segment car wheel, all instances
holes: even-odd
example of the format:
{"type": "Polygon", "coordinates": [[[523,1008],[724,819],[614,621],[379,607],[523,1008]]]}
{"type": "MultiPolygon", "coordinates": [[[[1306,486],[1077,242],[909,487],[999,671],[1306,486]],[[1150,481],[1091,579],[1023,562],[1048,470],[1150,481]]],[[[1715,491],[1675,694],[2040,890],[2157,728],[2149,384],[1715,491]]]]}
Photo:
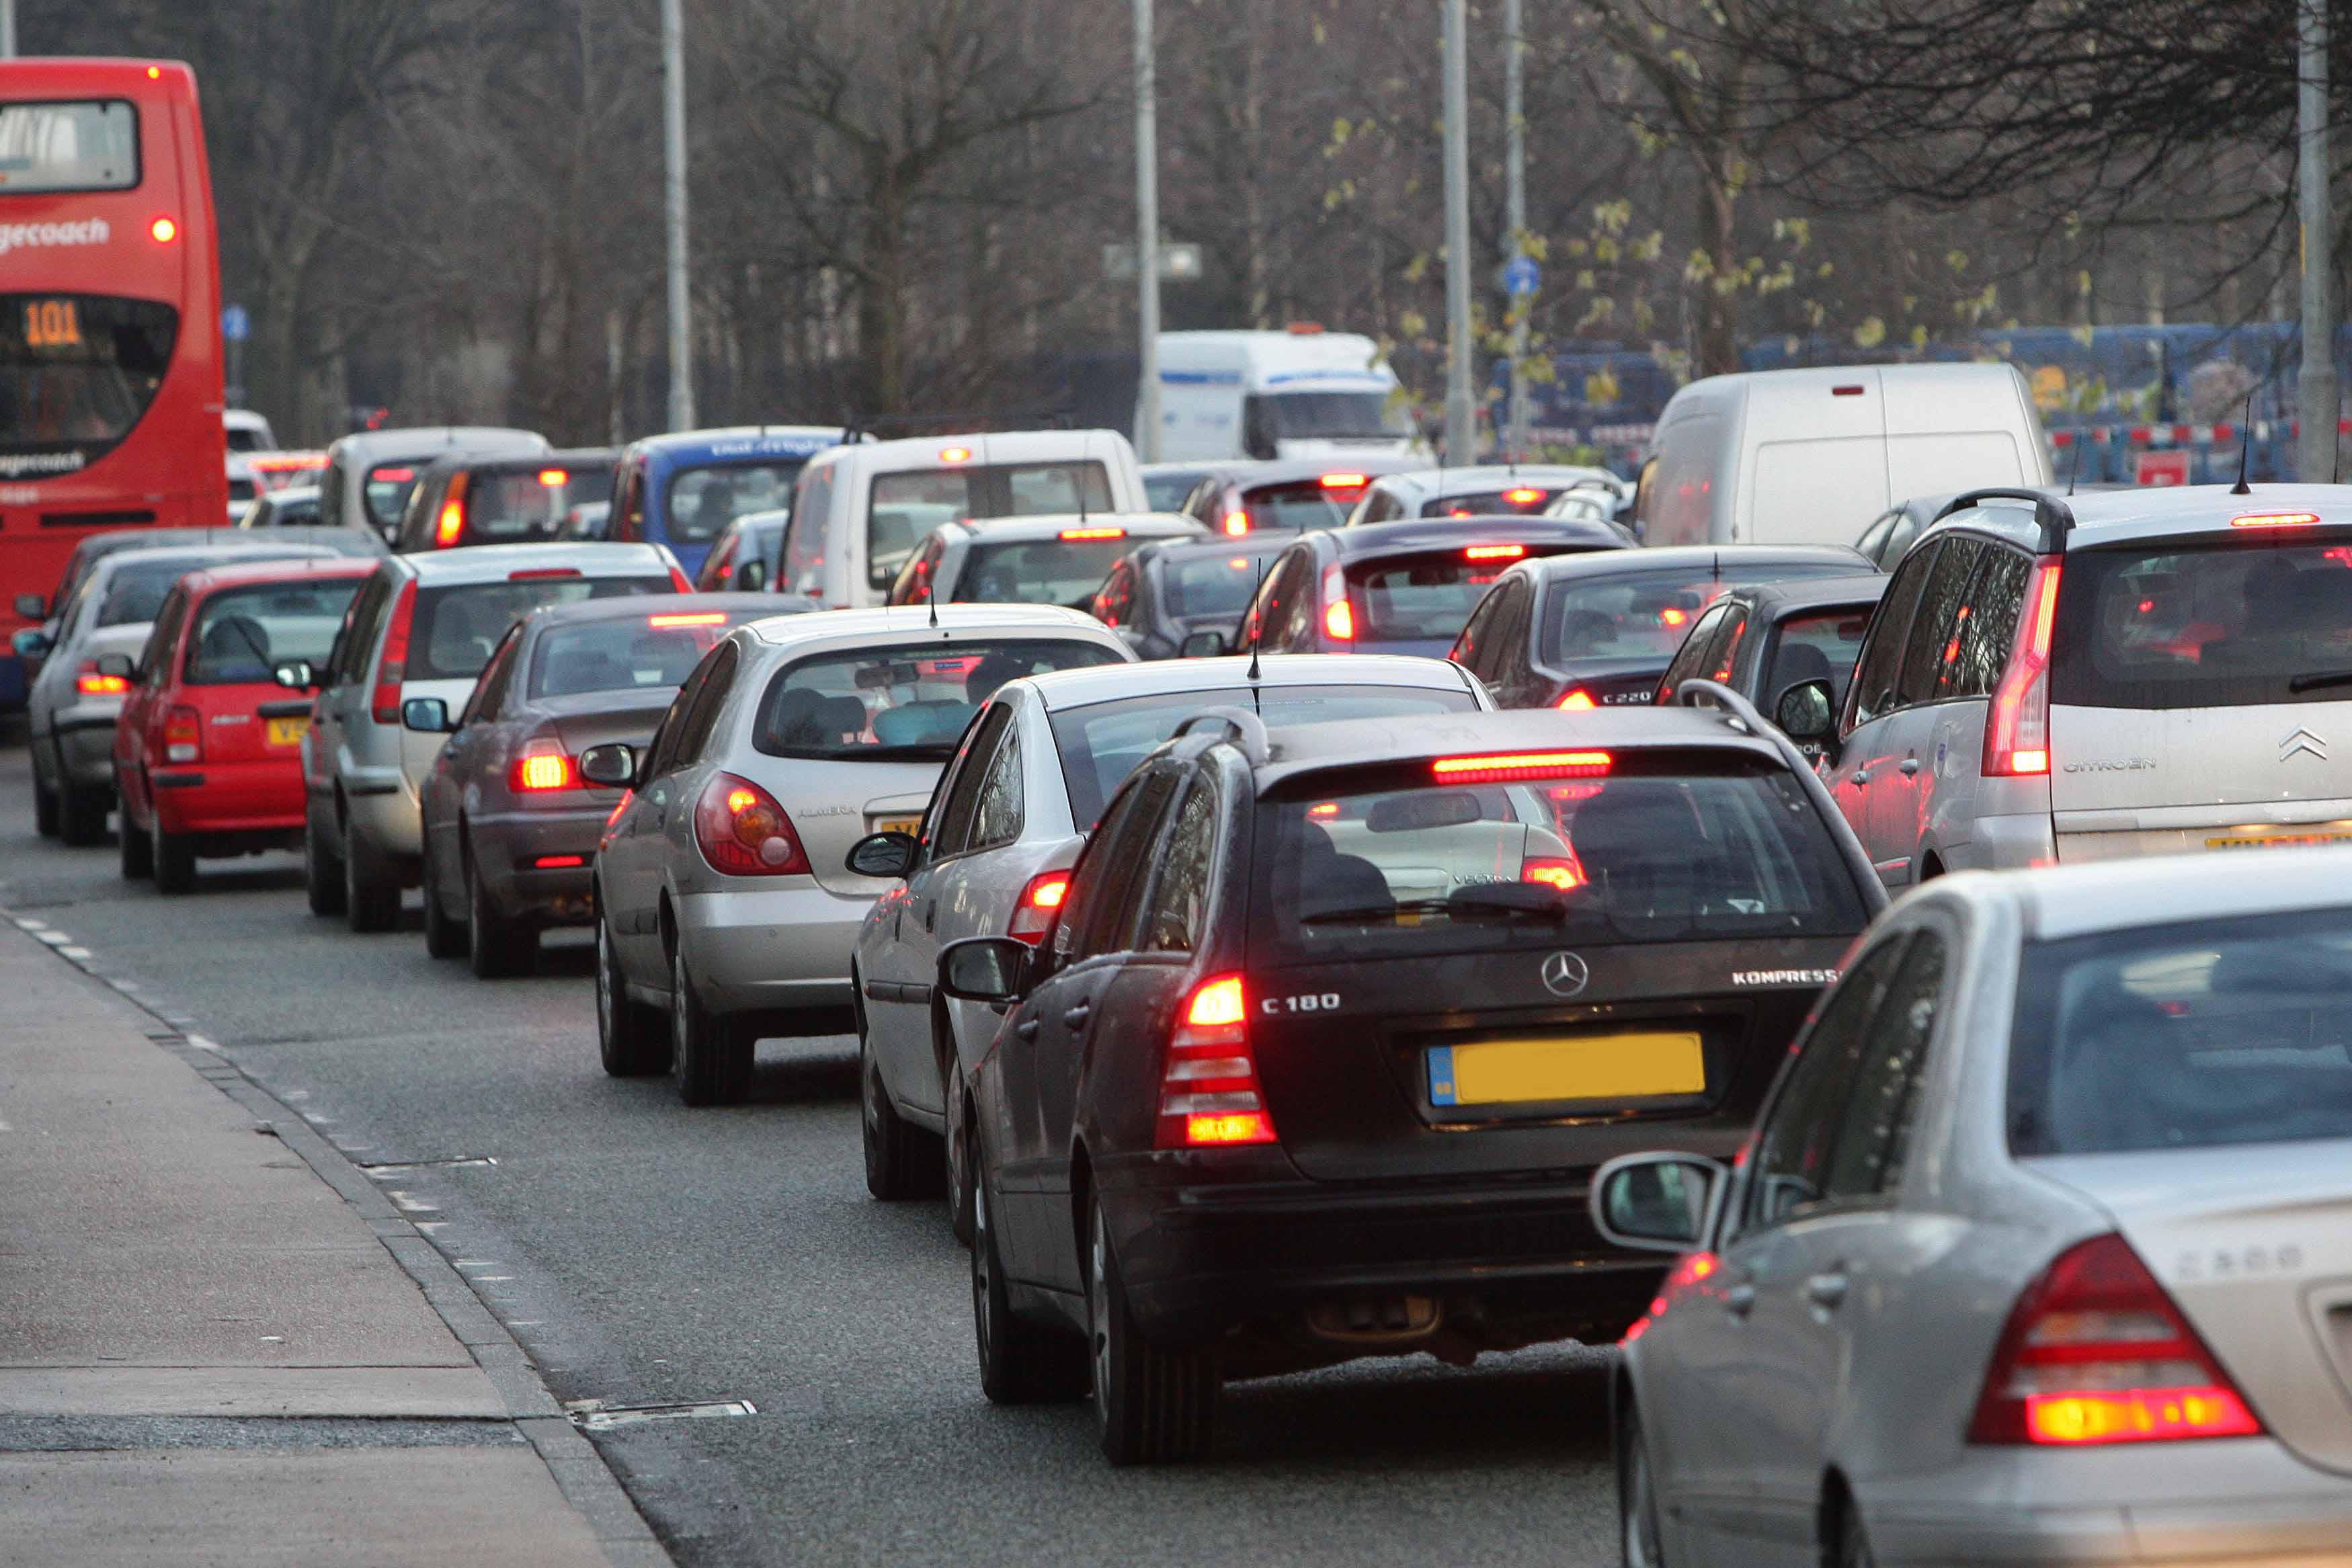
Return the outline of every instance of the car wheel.
{"type": "Polygon", "coordinates": [[[976,1345],[983,1392],[993,1404],[1023,1404],[1073,1400],[1087,1393],[1088,1371],[1085,1342],[1076,1336],[1024,1320],[1012,1311],[996,1235],[988,1217],[985,1195],[975,1194],[971,1268],[976,1345]]]}
{"type": "MultiPolygon", "coordinates": [[[[194,891],[196,881],[195,841],[189,835],[166,833],[159,821],[152,829],[150,853],[156,888],[163,894],[180,894],[194,891]]],[[[134,833],[126,817],[121,829],[127,838],[134,833]]]]}
{"type": "Polygon", "coordinates": [[[1090,1196],[1087,1207],[1087,1300],[1094,1411],[1104,1454],[1115,1465],[1179,1462],[1202,1458],[1210,1448],[1223,1382],[1215,1344],[1174,1348],[1151,1343],[1135,1324],[1098,1202],[1090,1196]]]}
{"type": "Polygon", "coordinates": [[[465,862],[465,886],[467,901],[471,968],[477,977],[487,980],[527,974],[536,966],[541,936],[536,929],[498,912],[468,854],[465,862]]]}
{"type": "Polygon", "coordinates": [[[740,1102],[748,1088],[754,1043],[723,1020],[711,1016],[694,996],[688,981],[682,940],[672,955],[670,1009],[671,1068],[681,1101],[691,1107],[740,1102]]]}
{"type": "Polygon", "coordinates": [[[330,851],[328,839],[309,819],[307,813],[304,832],[304,870],[308,906],[314,915],[331,917],[343,914],[345,891],[341,860],[330,851]]]}
{"type": "Polygon", "coordinates": [[[971,1246],[975,1233],[976,1183],[978,1164],[973,1132],[975,1109],[960,1085],[950,1084],[949,1124],[945,1143],[945,1170],[948,1218],[951,1232],[960,1242],[971,1246]]]}
{"type": "Polygon", "coordinates": [[[601,914],[595,927],[595,977],[600,1056],[606,1073],[618,1077],[639,1076],[666,1070],[669,1065],[671,1043],[665,1021],[649,1009],[628,998],[618,964],[616,950],[601,914]]]}
{"type": "Polygon", "coordinates": [[[122,816],[118,840],[121,877],[127,881],[144,881],[153,876],[152,841],[145,834],[135,830],[126,810],[122,816]]]}
{"type": "Polygon", "coordinates": [[[428,956],[440,960],[467,956],[469,945],[469,934],[467,925],[446,914],[445,896],[435,870],[436,858],[429,850],[429,833],[420,873],[424,911],[424,935],[428,956]]]}
{"type": "Polygon", "coordinates": [[[1654,1486],[1638,1414],[1629,1409],[1620,1425],[1617,1446],[1622,1568],[1664,1568],[1664,1562],[1654,1486]]]}
{"type": "Polygon", "coordinates": [[[77,787],[68,779],[60,779],[58,828],[60,841],[71,847],[89,847],[100,843],[105,834],[108,816],[112,803],[108,790],[77,787]]]}
{"type": "Polygon", "coordinates": [[[1837,1560],[1839,1568],[1874,1568],[1875,1557],[1867,1537],[1867,1533],[1858,1511],[1849,1496],[1840,1512],[1837,1560]]]}
{"type": "Polygon", "coordinates": [[[922,1131],[908,1125],[896,1112],[869,1042],[860,1037],[861,1118],[866,1174],[869,1193],[879,1201],[893,1202],[925,1197],[940,1166],[937,1150],[925,1150],[922,1131]],[[926,1166],[925,1154],[933,1155],[926,1166]]]}
{"type": "Polygon", "coordinates": [[[347,922],[352,932],[365,934],[390,931],[397,925],[400,910],[400,886],[388,869],[380,865],[376,857],[346,822],[341,856],[345,893],[344,901],[347,922]]]}
{"type": "Polygon", "coordinates": [[[52,838],[58,836],[60,810],[58,793],[40,779],[39,769],[35,767],[34,802],[37,832],[40,837],[52,838]]]}

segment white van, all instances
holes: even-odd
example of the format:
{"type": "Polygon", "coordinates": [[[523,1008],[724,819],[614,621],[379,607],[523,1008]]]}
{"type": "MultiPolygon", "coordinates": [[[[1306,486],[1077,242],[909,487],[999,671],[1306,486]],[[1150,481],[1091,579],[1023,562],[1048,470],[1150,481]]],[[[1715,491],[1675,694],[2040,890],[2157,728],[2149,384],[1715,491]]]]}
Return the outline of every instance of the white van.
{"type": "Polygon", "coordinates": [[[1161,425],[1158,456],[1167,462],[1312,457],[1341,453],[1416,455],[1422,447],[1397,396],[1398,380],[1369,337],[1299,326],[1286,331],[1196,331],[1162,333],[1158,341],[1161,425]]]}
{"type": "Polygon", "coordinates": [[[827,610],[883,605],[898,571],[932,531],[950,521],[1001,517],[1148,511],[1149,506],[1133,447],[1115,431],[1095,430],[997,433],[859,443],[827,448],[808,458],[795,483],[777,591],[807,595],[827,610]]]}
{"type": "Polygon", "coordinates": [[[2039,486],[2052,482],[2047,449],[2032,400],[2018,371],[2001,363],[1935,363],[1789,370],[1719,376],[1696,381],[1675,393],[1663,413],[1639,480],[1632,522],[1645,544],[1767,543],[1849,543],[1893,506],[1911,497],[1993,486],[2039,486]]]}

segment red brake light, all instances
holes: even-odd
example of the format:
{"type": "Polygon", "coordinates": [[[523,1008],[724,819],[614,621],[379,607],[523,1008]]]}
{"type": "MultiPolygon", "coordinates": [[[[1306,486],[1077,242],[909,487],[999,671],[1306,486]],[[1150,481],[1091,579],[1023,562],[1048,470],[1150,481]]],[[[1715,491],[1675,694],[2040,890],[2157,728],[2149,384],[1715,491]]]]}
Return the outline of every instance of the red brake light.
{"type": "Polygon", "coordinates": [[[1063,529],[1057,537],[1066,541],[1102,540],[1126,538],[1126,530],[1119,527],[1097,527],[1063,529]]]}
{"type": "Polygon", "coordinates": [[[940,454],[940,462],[950,464],[961,464],[970,461],[971,455],[970,448],[960,446],[950,446],[941,450],[940,454]]]}
{"type": "Polygon", "coordinates": [[[1527,553],[1527,549],[1523,544],[1470,546],[1464,551],[1465,559],[1475,561],[1523,559],[1527,553]]]}
{"type": "Polygon", "coordinates": [[[673,565],[668,570],[674,591],[679,593],[690,593],[694,591],[694,585],[679,567],[673,565]]]}
{"type": "Polygon", "coordinates": [[[2231,527],[2238,528],[2302,527],[2317,525],[2321,520],[2315,513],[2302,512],[2298,513],[2264,513],[2242,515],[2231,519],[2231,527]]]}
{"type": "Polygon", "coordinates": [[[649,626],[656,629],[709,626],[724,624],[728,619],[727,612],[685,612],[650,615],[648,619],[649,626]]]}
{"type": "Polygon", "coordinates": [[[1607,751],[1558,751],[1504,754],[1436,758],[1432,763],[1433,777],[1441,783],[1503,783],[1550,778],[1605,777],[1611,770],[1612,758],[1607,751]]]}
{"type": "Polygon", "coordinates": [[[1684,626],[1689,618],[1687,612],[1676,607],[1668,606],[1661,609],[1658,613],[1662,625],[1671,628],[1684,626]]]}
{"type": "Polygon", "coordinates": [[[1528,857],[1522,861],[1519,878],[1522,883],[1545,884],[1564,892],[1584,885],[1586,879],[1578,862],[1571,857],[1528,857]]]}
{"type": "Polygon", "coordinates": [[[1546,500],[1548,492],[1538,488],[1520,486],[1507,490],[1503,498],[1508,503],[1517,506],[1531,506],[1546,500]]]}
{"type": "Polygon", "coordinates": [[[562,749],[560,743],[551,739],[536,739],[530,742],[510,768],[509,787],[516,793],[537,793],[580,789],[583,786],[574,759],[562,749]]]}
{"type": "Polygon", "coordinates": [[[714,773],[694,809],[697,842],[709,864],[723,873],[734,875],[810,874],[813,869],[786,812],[768,791],[752,781],[724,772],[714,773]]]}
{"type": "Polygon", "coordinates": [[[158,244],[169,244],[176,238],[179,230],[175,221],[168,216],[159,216],[152,222],[150,232],[152,237],[158,244]]]}
{"type": "Polygon", "coordinates": [[[550,468],[540,471],[537,476],[540,484],[543,486],[551,488],[562,487],[569,483],[570,476],[567,471],[560,468],[550,468]]]}
{"type": "Polygon", "coordinates": [[[368,477],[372,482],[393,483],[408,483],[415,478],[414,469],[406,466],[387,466],[372,470],[368,477]]]}
{"type": "Polygon", "coordinates": [[[1322,582],[1322,594],[1325,601],[1324,625],[1326,632],[1335,641],[1353,641],[1356,635],[1355,620],[1342,570],[1335,563],[1326,569],[1322,582]]]}
{"type": "Polygon", "coordinates": [[[2217,1362],[2124,1238],[2110,1233],[2084,1242],[2062,1254],[2017,1302],[1994,1353],[1969,1437],[1973,1443],[2074,1446],[2260,1435],[2263,1428],[2217,1362]]]}
{"type": "Polygon", "coordinates": [[[509,580],[524,580],[581,578],[583,574],[578,568],[545,568],[516,570],[509,574],[509,580]]]}
{"type": "Polygon", "coordinates": [[[1594,698],[1580,687],[1570,691],[1558,702],[1557,706],[1559,710],[1573,711],[1583,711],[1595,709],[1598,706],[1594,698]]]}
{"type": "Polygon", "coordinates": [[[1864,395],[1866,389],[1863,384],[1843,384],[1834,386],[1831,389],[1832,396],[1841,397],[1864,395]]]}
{"type": "Polygon", "coordinates": [[[1035,946],[1043,938],[1066,898],[1071,873],[1063,870],[1042,873],[1029,881],[1017,902],[1007,933],[1015,938],[1035,946]]]}
{"type": "Polygon", "coordinates": [[[1331,473],[1321,476],[1318,481],[1321,487],[1333,489],[1360,489],[1368,484],[1368,476],[1358,473],[1331,473]]]}
{"type": "Polygon", "coordinates": [[[464,527],[464,512],[462,500],[453,498],[446,503],[440,511],[436,528],[436,543],[438,548],[450,548],[456,546],[462,535],[464,527]]]}
{"type": "Polygon", "coordinates": [[[2052,638],[2063,567],[2062,558],[2045,557],[2036,562],[2030,580],[2012,654],[1992,697],[1984,743],[1982,771],[1989,776],[2019,777],[2046,775],[2050,768],[2048,678],[2052,638]]]}
{"type": "Polygon", "coordinates": [[[164,726],[164,759],[170,763],[194,763],[202,759],[202,716],[194,706],[174,706],[167,710],[164,726]]]}
{"type": "Polygon", "coordinates": [[[76,688],[78,695],[89,696],[101,695],[121,695],[126,694],[130,686],[129,678],[121,676],[97,673],[95,660],[85,660],[77,673],[76,688]]]}
{"type": "Polygon", "coordinates": [[[1239,537],[1250,532],[1250,520],[1245,510],[1236,510],[1226,514],[1223,523],[1223,531],[1229,536],[1239,537]]]}
{"type": "Polygon", "coordinates": [[[1225,975],[1202,981],[1181,1006],[1165,1061],[1155,1143],[1160,1148],[1229,1146],[1274,1143],[1277,1139],[1247,1041],[1245,987],[1240,975],[1225,975]]]}
{"type": "Polygon", "coordinates": [[[568,869],[583,867],[587,864],[587,857],[580,854],[552,854],[535,857],[532,862],[533,869],[568,869]]]}
{"type": "Polygon", "coordinates": [[[371,701],[372,717],[376,724],[388,726],[399,723],[405,660],[414,614],[416,587],[414,578],[404,583],[393,608],[378,662],[376,680],[371,701]]]}

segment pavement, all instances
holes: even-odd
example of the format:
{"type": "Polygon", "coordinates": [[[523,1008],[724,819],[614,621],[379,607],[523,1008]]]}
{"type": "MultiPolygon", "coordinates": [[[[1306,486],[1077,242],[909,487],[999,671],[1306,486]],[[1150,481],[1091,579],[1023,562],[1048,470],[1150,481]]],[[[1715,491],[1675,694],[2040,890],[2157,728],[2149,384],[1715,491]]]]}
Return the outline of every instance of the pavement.
{"type": "Polygon", "coordinates": [[[474,1561],[562,1568],[648,1568],[669,1561],[592,1447],[549,1393],[520,1346],[377,1182],[218,1054],[77,966],[87,954],[29,916],[0,926],[0,1564],[444,1565],[474,1561]]]}

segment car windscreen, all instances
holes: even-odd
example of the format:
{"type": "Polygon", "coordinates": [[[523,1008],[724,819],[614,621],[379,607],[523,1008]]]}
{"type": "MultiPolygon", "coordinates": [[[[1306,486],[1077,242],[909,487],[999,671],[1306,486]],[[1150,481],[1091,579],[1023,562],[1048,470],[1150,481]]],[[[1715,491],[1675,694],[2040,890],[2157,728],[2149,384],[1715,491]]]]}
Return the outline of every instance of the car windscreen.
{"type": "Polygon", "coordinates": [[[815,654],[790,663],[776,674],[763,696],[753,739],[756,747],[772,756],[811,758],[895,760],[948,758],[973,714],[1003,683],[1027,675],[1118,662],[1118,653],[1091,641],[1030,638],[982,642],[958,638],[948,652],[935,639],[815,654]]]}
{"type": "Polygon", "coordinates": [[[121,442],[152,404],[173,360],[180,313],[164,303],[83,293],[0,293],[0,479],[37,480],[79,471],[121,442]]]}
{"type": "Polygon", "coordinates": [[[1066,538],[992,543],[982,540],[968,545],[950,598],[950,601],[1055,604],[1087,610],[1113,566],[1137,543],[1123,533],[1102,538],[1066,538]]]}
{"type": "Polygon", "coordinates": [[[422,472],[423,463],[404,460],[375,464],[367,470],[362,486],[362,501],[370,521],[382,530],[396,528],[422,472]]]}
{"type": "Polygon", "coordinates": [[[670,594],[676,587],[668,577],[596,578],[536,577],[421,588],[416,596],[404,674],[405,680],[470,679],[478,675],[499,641],[513,622],[540,606],[639,594],[670,594]]]}
{"type": "Polygon", "coordinates": [[[1096,821],[1121,782],[1188,716],[1213,706],[1239,706],[1256,712],[1270,727],[1371,718],[1408,717],[1475,711],[1477,701],[1465,690],[1343,685],[1325,686],[1260,686],[1163,693],[1087,706],[1055,714],[1051,723],[1071,803],[1073,821],[1083,828],[1096,821]]]}
{"type": "Polygon", "coordinates": [[[1390,440],[1412,437],[1414,431],[1400,400],[1384,391],[1360,392],[1294,392],[1260,396],[1253,400],[1271,435],[1280,439],[1332,439],[1359,438],[1390,440]]]}
{"type": "Polygon", "coordinates": [[[2146,927],[2032,945],[2023,954],[2006,1094],[2009,1142],[2015,1155],[2090,1154],[2352,1137],[2352,909],[2341,907],[2146,927]]]}
{"type": "Polygon", "coordinates": [[[1311,962],[1494,949],[1843,936],[1861,931],[1867,915],[1829,831],[1795,778],[1758,759],[1688,758],[1661,752],[1580,754],[1585,762],[1436,771],[1462,758],[1289,780],[1259,804],[1252,904],[1252,949],[1276,961],[1311,962]]]}
{"type": "Polygon", "coordinates": [[[1679,649],[1690,622],[1720,595],[1742,585],[1854,573],[1854,563],[1800,562],[1764,566],[1742,562],[1737,576],[1685,568],[1638,570],[1554,583],[1547,595],[1542,612],[1541,662],[1557,668],[1592,659],[1654,658],[1663,665],[1679,649]]]}
{"type": "Polygon", "coordinates": [[[1238,544],[1229,552],[1163,556],[1160,574],[1160,602],[1164,614],[1173,621],[1220,620],[1231,623],[1240,616],[1270,565],[1288,540],[1275,540],[1255,551],[1238,544]]]}
{"type": "Polygon", "coordinates": [[[2352,536],[2265,530],[2259,535],[2207,545],[2150,544],[2071,552],[2063,559],[2053,653],[2051,700],[2066,706],[2158,709],[2341,701],[2352,687],[2352,536]]]}
{"type": "Polygon", "coordinates": [[[1510,545],[1470,545],[1349,563],[1343,569],[1353,618],[1354,641],[1358,646],[1391,642],[1453,642],[1494,580],[1519,559],[1550,552],[1545,549],[1510,545]]]}
{"type": "Polygon", "coordinates": [[[950,521],[1014,516],[1047,516],[1110,512],[1113,508],[1108,471],[1098,460],[974,465],[968,463],[877,475],[869,490],[866,544],[869,577],[877,588],[887,588],[912,552],[937,528],[950,521]]]}
{"type": "Polygon", "coordinates": [[[1181,470],[1144,474],[1143,478],[1147,504],[1153,511],[1172,512],[1179,511],[1205,473],[1201,470],[1181,470]]]}
{"type": "Polygon", "coordinates": [[[1242,507],[1250,530],[1278,529],[1302,530],[1334,528],[1343,525],[1363,488],[1361,485],[1345,487],[1327,486],[1318,478],[1246,487],[1241,493],[1242,507]]]}
{"type": "Polygon", "coordinates": [[[529,674],[529,694],[532,698],[614,691],[656,692],[677,687],[730,626],[764,616],[764,611],[649,611],[645,614],[547,628],[539,633],[529,674]]]}
{"type": "MultiPolygon", "coordinates": [[[[676,470],[668,484],[666,517],[667,537],[671,541],[700,544],[714,541],[737,517],[789,507],[793,485],[804,461],[797,460],[702,465],[676,470]]],[[[576,503],[593,498],[584,491],[572,498],[576,503]]],[[[599,496],[609,485],[598,487],[599,496]]]]}
{"type": "Polygon", "coordinates": [[[184,678],[190,685],[267,684],[272,681],[277,664],[302,660],[323,669],[343,617],[363,578],[226,588],[206,597],[198,611],[189,643],[184,678]]]}
{"type": "Polygon", "coordinates": [[[522,467],[473,470],[468,476],[462,500],[466,537],[470,543],[513,542],[552,539],[572,507],[605,497],[611,488],[612,466],[609,463],[581,465],[554,463],[522,467]]]}

